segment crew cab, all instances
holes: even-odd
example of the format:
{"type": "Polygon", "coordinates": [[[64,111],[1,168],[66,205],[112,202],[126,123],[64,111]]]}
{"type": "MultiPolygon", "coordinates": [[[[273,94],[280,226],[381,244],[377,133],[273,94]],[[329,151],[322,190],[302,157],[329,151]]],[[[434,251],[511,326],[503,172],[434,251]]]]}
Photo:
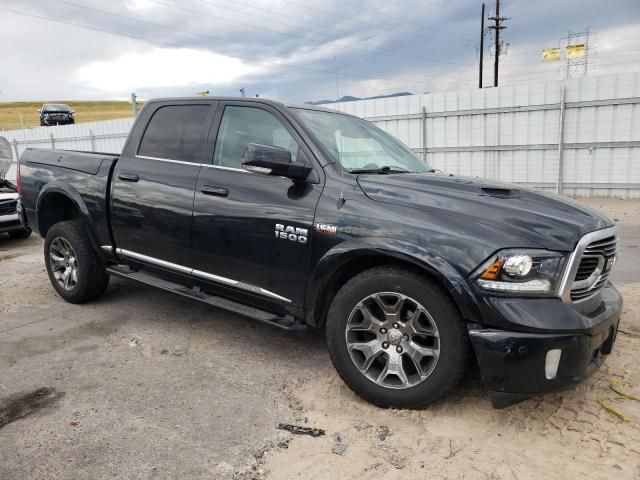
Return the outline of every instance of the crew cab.
{"type": "Polygon", "coordinates": [[[43,126],[75,124],[75,113],[67,104],[44,104],[38,111],[40,115],[40,125],[43,126]]]}
{"type": "Polygon", "coordinates": [[[608,279],[616,258],[616,229],[611,219],[572,200],[515,186],[437,173],[392,136],[360,118],[319,107],[288,105],[269,100],[207,97],[149,100],[135,122],[121,154],[29,149],[20,158],[21,205],[29,224],[45,238],[44,259],[51,284],[64,300],[82,304],[105,292],[110,274],[134,280],[286,329],[308,326],[325,329],[330,358],[342,378],[356,393],[380,407],[421,408],[443,396],[458,382],[472,359],[476,360],[493,406],[500,408],[539,393],[573,387],[594,372],[613,348],[622,305],[621,296],[608,279]]]}

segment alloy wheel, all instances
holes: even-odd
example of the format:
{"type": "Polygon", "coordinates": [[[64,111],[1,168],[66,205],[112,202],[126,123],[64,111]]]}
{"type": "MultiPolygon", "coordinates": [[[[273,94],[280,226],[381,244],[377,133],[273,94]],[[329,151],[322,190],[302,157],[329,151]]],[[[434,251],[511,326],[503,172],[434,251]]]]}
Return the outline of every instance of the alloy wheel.
{"type": "Polygon", "coordinates": [[[437,363],[440,352],[440,345],[438,329],[431,315],[419,302],[405,295],[394,292],[383,292],[370,295],[360,301],[351,312],[347,321],[345,335],[347,347],[352,361],[361,373],[373,382],[385,388],[402,389],[413,387],[425,381],[432,373],[437,363]]]}
{"type": "Polygon", "coordinates": [[[59,286],[68,291],[72,290],[78,285],[78,267],[76,255],[70,243],[65,239],[61,237],[56,237],[51,243],[49,249],[49,259],[51,270],[56,281],[59,286]]]}

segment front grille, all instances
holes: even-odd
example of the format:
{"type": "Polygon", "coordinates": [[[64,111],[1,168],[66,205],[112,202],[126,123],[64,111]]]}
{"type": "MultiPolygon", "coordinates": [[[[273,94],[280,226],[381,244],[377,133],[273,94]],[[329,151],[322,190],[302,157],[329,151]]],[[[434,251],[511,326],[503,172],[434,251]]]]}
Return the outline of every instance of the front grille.
{"type": "Polygon", "coordinates": [[[585,247],[576,272],[570,294],[573,301],[581,300],[589,297],[595,294],[606,285],[612,264],[610,260],[615,257],[617,240],[615,236],[611,236],[606,238],[593,241],[585,247]]]}
{"type": "Polygon", "coordinates": [[[6,200],[4,201],[0,201],[0,215],[11,215],[16,213],[17,211],[17,200],[6,200]]]}
{"type": "Polygon", "coordinates": [[[600,254],[609,257],[615,255],[616,249],[617,240],[615,236],[611,236],[602,240],[595,241],[591,243],[586,247],[584,251],[584,255],[596,254],[600,254]]]}
{"type": "Polygon", "coordinates": [[[575,276],[574,281],[579,281],[584,280],[590,277],[597,268],[600,260],[598,256],[584,256],[581,261],[575,276]]]}

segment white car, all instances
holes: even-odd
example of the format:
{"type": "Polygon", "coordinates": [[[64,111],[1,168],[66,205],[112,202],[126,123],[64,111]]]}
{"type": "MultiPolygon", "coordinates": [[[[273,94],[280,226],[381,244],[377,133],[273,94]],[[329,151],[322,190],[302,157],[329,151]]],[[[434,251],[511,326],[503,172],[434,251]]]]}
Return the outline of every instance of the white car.
{"type": "Polygon", "coordinates": [[[7,233],[14,239],[23,239],[29,237],[31,230],[27,225],[23,218],[20,218],[21,212],[18,206],[19,200],[19,196],[16,186],[10,181],[6,179],[13,164],[10,145],[6,139],[0,136],[0,234],[7,233]]]}
{"type": "Polygon", "coordinates": [[[23,239],[28,237],[31,233],[31,229],[24,226],[19,216],[17,209],[18,199],[19,195],[7,182],[3,182],[0,178],[0,233],[8,233],[13,239],[23,239]]]}

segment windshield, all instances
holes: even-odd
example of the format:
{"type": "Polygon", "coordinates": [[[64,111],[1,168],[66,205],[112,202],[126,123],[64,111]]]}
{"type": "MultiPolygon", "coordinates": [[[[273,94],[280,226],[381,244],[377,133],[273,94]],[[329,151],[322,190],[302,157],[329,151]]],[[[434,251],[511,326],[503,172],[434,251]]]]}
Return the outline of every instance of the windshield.
{"type": "Polygon", "coordinates": [[[44,111],[53,112],[67,112],[71,109],[66,105],[60,104],[47,104],[49,105],[44,105],[42,110],[44,111]]]}
{"type": "Polygon", "coordinates": [[[332,160],[339,163],[349,171],[355,173],[366,171],[385,173],[408,172],[427,172],[432,171],[431,167],[422,162],[406,147],[392,136],[368,122],[359,118],[336,113],[298,108],[294,108],[295,113],[304,125],[326,151],[332,160]]]}

